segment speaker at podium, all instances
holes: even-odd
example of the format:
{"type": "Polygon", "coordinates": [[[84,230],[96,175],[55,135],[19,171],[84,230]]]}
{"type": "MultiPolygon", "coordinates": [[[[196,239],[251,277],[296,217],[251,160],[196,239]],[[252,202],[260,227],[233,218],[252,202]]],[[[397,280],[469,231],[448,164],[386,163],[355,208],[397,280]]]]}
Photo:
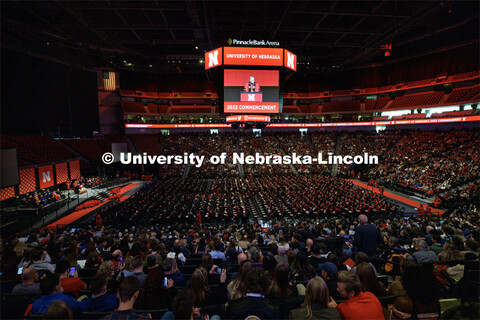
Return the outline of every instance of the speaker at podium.
{"type": "Polygon", "coordinates": [[[249,80],[250,81],[246,83],[244,87],[244,91],[240,93],[240,101],[245,102],[262,102],[263,100],[263,94],[260,90],[260,88],[259,84],[255,82],[255,80],[254,76],[250,76],[249,80]]]}

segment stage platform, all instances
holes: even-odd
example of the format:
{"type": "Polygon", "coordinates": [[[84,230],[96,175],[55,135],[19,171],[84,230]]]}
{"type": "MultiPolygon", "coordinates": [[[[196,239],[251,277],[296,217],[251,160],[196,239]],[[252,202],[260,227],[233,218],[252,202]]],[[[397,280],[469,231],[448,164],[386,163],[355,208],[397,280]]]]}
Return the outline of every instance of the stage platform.
{"type": "MultiPolygon", "coordinates": [[[[110,199],[104,199],[104,201],[95,206],[75,211],[60,219],[54,221],[45,226],[45,224],[39,228],[46,229],[54,229],[61,228],[73,223],[78,220],[85,217],[91,213],[93,213],[98,209],[100,209],[106,205],[115,201],[116,200],[110,199]]],[[[144,181],[132,181],[121,188],[117,194],[119,197],[119,201],[123,201],[128,197],[127,193],[134,193],[143,185],[144,181]]],[[[104,192],[103,191],[98,192],[104,192]]]]}

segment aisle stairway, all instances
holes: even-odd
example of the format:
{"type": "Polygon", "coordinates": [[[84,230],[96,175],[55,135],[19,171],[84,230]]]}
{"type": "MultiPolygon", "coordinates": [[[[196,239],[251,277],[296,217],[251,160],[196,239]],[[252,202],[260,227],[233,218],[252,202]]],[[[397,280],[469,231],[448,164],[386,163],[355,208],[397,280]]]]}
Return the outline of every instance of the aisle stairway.
{"type": "MultiPolygon", "coordinates": [[[[276,142],[277,140],[277,145],[279,149],[279,150],[282,154],[284,157],[286,154],[286,153],[282,143],[281,142],[278,138],[278,137],[275,136],[276,142]]],[[[299,175],[297,168],[294,165],[290,163],[289,166],[291,170],[295,175],[299,175]]]]}

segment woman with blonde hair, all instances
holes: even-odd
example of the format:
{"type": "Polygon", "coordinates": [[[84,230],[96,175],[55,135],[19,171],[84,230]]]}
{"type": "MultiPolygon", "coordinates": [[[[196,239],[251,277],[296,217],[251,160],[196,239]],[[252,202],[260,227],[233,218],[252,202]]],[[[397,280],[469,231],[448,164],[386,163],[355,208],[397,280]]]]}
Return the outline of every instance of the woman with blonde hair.
{"type": "Polygon", "coordinates": [[[297,319],[318,320],[337,319],[341,319],[339,312],[334,308],[328,307],[330,295],[328,287],[324,280],[320,277],[316,276],[309,281],[306,288],[305,299],[302,307],[291,311],[289,318],[290,320],[297,319]]]}
{"type": "Polygon", "coordinates": [[[117,291],[119,287],[119,283],[117,281],[114,276],[115,274],[115,268],[112,262],[110,260],[101,264],[98,269],[97,274],[104,274],[107,280],[107,290],[112,291],[116,292],[117,291]]]}
{"type": "Polygon", "coordinates": [[[463,263],[463,256],[458,247],[454,242],[455,238],[450,241],[445,243],[443,249],[443,251],[439,253],[438,257],[441,263],[450,265],[452,266],[462,261],[463,263]]]}

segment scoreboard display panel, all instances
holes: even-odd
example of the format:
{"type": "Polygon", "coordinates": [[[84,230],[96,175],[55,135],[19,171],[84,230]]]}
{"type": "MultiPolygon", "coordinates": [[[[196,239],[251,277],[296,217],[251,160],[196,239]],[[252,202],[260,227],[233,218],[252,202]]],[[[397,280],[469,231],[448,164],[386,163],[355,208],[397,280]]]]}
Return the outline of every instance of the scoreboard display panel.
{"type": "Polygon", "coordinates": [[[252,114],[263,113],[279,113],[279,70],[266,70],[224,69],[224,113],[248,113],[252,114]]]}

